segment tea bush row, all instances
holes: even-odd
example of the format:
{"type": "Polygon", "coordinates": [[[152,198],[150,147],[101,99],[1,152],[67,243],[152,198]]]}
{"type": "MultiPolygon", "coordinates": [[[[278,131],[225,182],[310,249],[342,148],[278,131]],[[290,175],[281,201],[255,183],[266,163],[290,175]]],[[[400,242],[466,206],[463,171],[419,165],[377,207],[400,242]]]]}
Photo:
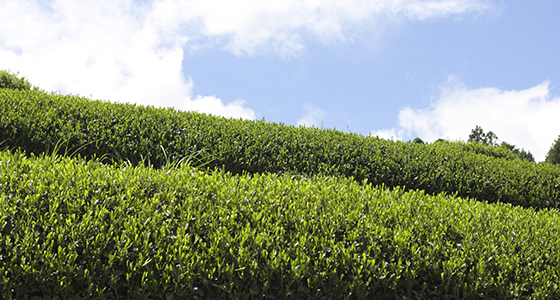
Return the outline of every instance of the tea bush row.
{"type": "Polygon", "coordinates": [[[351,177],[359,182],[366,180],[374,185],[401,186],[413,190],[423,190],[430,194],[445,192],[492,202],[503,202],[526,207],[545,208],[558,208],[560,204],[560,167],[542,163],[536,164],[516,158],[512,152],[505,149],[455,142],[441,142],[427,145],[414,143],[396,142],[328,129],[295,127],[261,121],[249,121],[221,118],[197,113],[150,107],[94,101],[76,96],[66,96],[35,91],[22,91],[2,89],[0,93],[0,139],[4,147],[21,148],[31,153],[39,154],[53,148],[63,140],[65,150],[90,158],[94,157],[128,161],[133,165],[143,162],[156,167],[187,157],[194,162],[206,163],[209,168],[222,167],[233,174],[252,173],[270,173],[314,175],[318,174],[351,177]]]}
{"type": "Polygon", "coordinates": [[[0,70],[0,89],[4,89],[4,88],[8,89],[21,90],[29,90],[33,89],[38,90],[38,88],[32,86],[30,82],[23,77],[19,77],[19,73],[13,73],[9,71],[5,70],[0,70]]]}
{"type": "Polygon", "coordinates": [[[198,299],[534,299],[558,299],[560,295],[560,213],[555,210],[526,209],[506,204],[492,204],[443,195],[430,196],[421,191],[406,191],[401,188],[388,189],[333,176],[319,176],[308,179],[295,176],[273,174],[235,175],[218,170],[202,172],[187,166],[160,170],[132,165],[108,166],[97,161],[55,156],[26,157],[22,152],[0,151],[0,297],[4,299],[198,299]]]}

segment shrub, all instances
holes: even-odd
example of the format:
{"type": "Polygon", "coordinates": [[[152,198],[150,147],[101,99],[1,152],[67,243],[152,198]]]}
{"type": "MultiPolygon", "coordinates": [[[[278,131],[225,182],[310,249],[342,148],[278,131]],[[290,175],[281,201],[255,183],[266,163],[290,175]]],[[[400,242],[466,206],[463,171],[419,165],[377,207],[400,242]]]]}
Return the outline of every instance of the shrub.
{"type": "Polygon", "coordinates": [[[511,151],[503,147],[485,146],[481,144],[445,141],[429,144],[397,142],[327,129],[296,127],[281,124],[221,118],[197,113],[150,107],[102,102],[80,97],[49,94],[38,91],[23,91],[4,89],[0,91],[0,143],[5,147],[25,149],[27,153],[40,154],[62,143],[68,151],[89,159],[95,157],[120,157],[134,165],[143,163],[158,168],[187,157],[196,162],[202,160],[209,168],[220,167],[234,174],[270,173],[351,177],[358,182],[365,180],[374,185],[403,186],[410,190],[423,190],[433,195],[443,192],[490,202],[501,202],[539,209],[546,208],[560,208],[560,167],[548,164],[536,164],[519,158],[511,151]]]}
{"type": "Polygon", "coordinates": [[[17,90],[30,90],[33,88],[30,82],[24,77],[19,77],[19,72],[14,74],[9,71],[4,70],[0,70],[0,88],[5,88],[17,90]]]}
{"type": "Polygon", "coordinates": [[[301,177],[273,174],[234,175],[220,170],[200,171],[186,166],[161,170],[137,165],[107,166],[97,161],[47,155],[26,157],[23,152],[8,151],[0,152],[0,299],[368,299],[560,299],[560,213],[555,210],[526,209],[506,204],[491,204],[442,194],[430,196],[422,192],[359,183],[351,179],[328,176],[301,177]]]}

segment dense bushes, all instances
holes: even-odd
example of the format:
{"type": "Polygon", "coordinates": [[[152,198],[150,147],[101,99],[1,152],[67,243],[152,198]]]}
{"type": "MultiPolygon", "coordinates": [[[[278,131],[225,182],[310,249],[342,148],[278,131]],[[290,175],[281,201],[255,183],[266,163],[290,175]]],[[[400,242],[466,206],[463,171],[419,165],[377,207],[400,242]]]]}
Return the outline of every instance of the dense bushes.
{"type": "Polygon", "coordinates": [[[22,90],[31,90],[32,86],[28,80],[27,80],[23,77],[18,77],[19,73],[15,73],[15,74],[5,70],[0,70],[0,89],[7,88],[7,89],[22,90]]]}
{"type": "Polygon", "coordinates": [[[492,202],[505,202],[527,207],[544,208],[558,208],[560,204],[560,168],[547,164],[537,164],[518,159],[512,152],[506,149],[454,142],[427,144],[396,142],[326,129],[294,127],[281,124],[220,118],[197,113],[97,101],[79,97],[48,94],[38,91],[18,91],[3,89],[0,93],[0,139],[5,147],[19,147],[31,153],[39,154],[64,140],[63,150],[78,153],[85,157],[125,158],[134,165],[142,161],[158,167],[177,159],[188,157],[193,161],[203,160],[210,167],[222,167],[233,174],[256,173],[322,174],[351,177],[360,182],[364,180],[376,185],[397,186],[423,190],[430,194],[445,192],[492,202]]]}
{"type": "Polygon", "coordinates": [[[431,144],[397,142],[316,128],[298,128],[272,123],[225,119],[196,113],[96,101],[78,97],[47,93],[31,88],[1,88],[0,93],[0,187],[0,298],[9,299],[302,299],[560,299],[560,213],[560,168],[549,164],[537,164],[522,160],[505,148],[445,141],[431,144]]]}
{"type": "Polygon", "coordinates": [[[233,175],[217,171],[205,174],[188,167],[161,170],[124,164],[112,167],[95,162],[54,156],[33,158],[8,151],[0,154],[0,297],[7,299],[43,298],[152,299],[429,299],[558,299],[560,295],[560,216],[557,211],[525,209],[503,204],[490,204],[441,195],[429,196],[420,191],[405,192],[402,188],[386,189],[338,177],[314,177],[308,179],[285,175],[233,175]]]}

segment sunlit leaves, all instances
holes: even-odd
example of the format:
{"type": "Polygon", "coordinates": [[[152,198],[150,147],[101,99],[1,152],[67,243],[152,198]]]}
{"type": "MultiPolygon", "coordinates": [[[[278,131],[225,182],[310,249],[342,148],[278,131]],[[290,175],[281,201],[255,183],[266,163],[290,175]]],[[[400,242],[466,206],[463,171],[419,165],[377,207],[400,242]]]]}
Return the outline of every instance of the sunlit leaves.
{"type": "Polygon", "coordinates": [[[560,169],[556,166],[532,163],[520,160],[504,149],[456,142],[425,144],[396,142],[326,129],[294,127],[281,124],[220,118],[192,112],[181,112],[175,110],[95,101],[75,96],[65,96],[37,91],[18,91],[3,88],[0,92],[0,147],[20,148],[29,153],[72,154],[87,158],[100,158],[106,163],[127,164],[131,166],[142,164],[156,168],[177,166],[181,164],[213,168],[218,167],[235,174],[274,173],[305,175],[327,175],[352,177],[359,182],[366,180],[373,184],[383,184],[389,187],[402,186],[412,190],[419,189],[433,195],[443,192],[490,202],[502,202],[537,208],[558,208],[560,204],[560,169]]]}
{"type": "Polygon", "coordinates": [[[429,144],[395,142],[326,129],[300,128],[273,123],[225,119],[196,113],[104,102],[41,92],[0,89],[0,101],[0,179],[0,297],[8,299],[42,298],[259,299],[263,298],[304,299],[374,298],[379,299],[450,299],[508,298],[559,299],[559,229],[560,169],[548,164],[534,164],[514,158],[509,152],[478,145],[446,142],[429,144]]]}
{"type": "Polygon", "coordinates": [[[423,192],[377,187],[338,177],[302,177],[272,174],[234,175],[217,170],[205,173],[188,167],[166,170],[157,170],[141,166],[121,168],[83,159],[46,156],[27,158],[21,152],[0,152],[0,232],[0,291],[4,298],[46,297],[115,298],[165,298],[193,299],[197,297],[246,298],[262,298],[272,294],[281,298],[342,298],[351,294],[359,298],[430,297],[454,299],[487,297],[500,298],[557,298],[559,294],[560,215],[557,211],[527,209],[501,204],[490,204],[443,195],[429,196],[423,192]]]}

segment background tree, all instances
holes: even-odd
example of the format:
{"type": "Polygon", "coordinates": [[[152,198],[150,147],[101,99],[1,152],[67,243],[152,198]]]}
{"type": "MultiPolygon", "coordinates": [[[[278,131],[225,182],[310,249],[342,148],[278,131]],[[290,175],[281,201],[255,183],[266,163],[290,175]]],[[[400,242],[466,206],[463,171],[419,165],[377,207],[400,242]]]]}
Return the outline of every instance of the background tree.
{"type": "Polygon", "coordinates": [[[513,152],[519,157],[523,159],[528,160],[534,162],[535,160],[533,155],[529,152],[527,152],[523,149],[519,150],[515,145],[510,144],[506,142],[502,142],[499,147],[503,147],[508,149],[513,152]]]}
{"type": "Polygon", "coordinates": [[[489,133],[484,133],[484,130],[480,126],[476,125],[476,127],[471,130],[471,134],[469,136],[468,142],[477,142],[487,146],[499,147],[503,147],[513,152],[519,158],[533,162],[535,161],[534,156],[530,152],[523,149],[519,149],[514,145],[508,143],[504,141],[500,144],[498,144],[498,136],[491,131],[487,132],[489,133]]]}
{"type": "Polygon", "coordinates": [[[555,141],[549,150],[546,157],[545,161],[552,164],[560,164],[560,135],[555,141]]]}
{"type": "Polygon", "coordinates": [[[531,161],[531,162],[535,162],[535,159],[531,152],[529,151],[526,152],[523,148],[519,154],[520,158],[531,161]]]}
{"type": "Polygon", "coordinates": [[[414,143],[424,144],[424,141],[418,137],[417,137],[413,140],[413,144],[414,143]]]}
{"type": "Polygon", "coordinates": [[[484,145],[486,135],[485,134],[483,130],[480,126],[476,125],[475,129],[473,129],[472,128],[471,133],[469,136],[468,142],[476,142],[483,143],[484,145]]]}
{"type": "Polygon", "coordinates": [[[468,142],[478,142],[483,144],[487,146],[498,146],[497,141],[498,141],[498,137],[491,131],[489,131],[486,135],[483,130],[480,126],[476,125],[475,129],[472,130],[470,135],[469,136],[468,142]]]}

